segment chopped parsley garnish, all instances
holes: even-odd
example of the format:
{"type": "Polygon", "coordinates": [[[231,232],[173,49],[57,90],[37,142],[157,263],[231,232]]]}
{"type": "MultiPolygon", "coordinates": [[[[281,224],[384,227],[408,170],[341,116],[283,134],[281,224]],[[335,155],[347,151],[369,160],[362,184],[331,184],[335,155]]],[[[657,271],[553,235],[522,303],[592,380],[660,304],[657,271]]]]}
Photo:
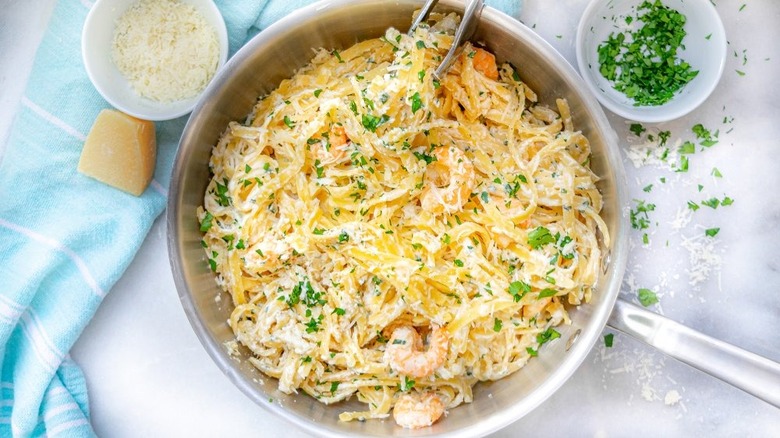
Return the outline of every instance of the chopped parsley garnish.
{"type": "Polygon", "coordinates": [[[292,307],[299,303],[302,290],[302,284],[304,283],[300,282],[294,286],[290,294],[286,297],[280,297],[280,299],[284,301],[290,307],[292,307]]]}
{"type": "Polygon", "coordinates": [[[696,135],[697,139],[701,140],[700,144],[705,147],[709,147],[719,142],[714,139],[718,137],[718,133],[713,134],[701,124],[697,124],[692,127],[692,132],[696,135]]]}
{"type": "Polygon", "coordinates": [[[509,284],[508,292],[512,295],[515,302],[519,302],[527,293],[531,291],[531,286],[523,281],[514,281],[509,284]]]}
{"type": "Polygon", "coordinates": [[[200,231],[203,232],[207,232],[211,227],[212,226],[214,217],[213,216],[210,212],[206,211],[203,220],[200,225],[200,231]]]}
{"type": "Polygon", "coordinates": [[[344,63],[344,61],[341,57],[339,52],[336,50],[334,50],[330,53],[333,55],[337,58],[339,63],[344,63]]]}
{"type": "Polygon", "coordinates": [[[613,345],[614,335],[611,333],[609,333],[604,335],[604,343],[607,348],[611,348],[613,345]]]}
{"type": "Polygon", "coordinates": [[[464,266],[464,262],[463,261],[459,259],[455,259],[454,262],[454,264],[458,267],[462,267],[464,266]]]}
{"type": "Polygon", "coordinates": [[[413,114],[417,112],[423,106],[419,92],[415,92],[410,99],[411,101],[411,109],[413,114]]]}
{"type": "Polygon", "coordinates": [[[503,324],[502,320],[501,320],[498,318],[494,318],[494,323],[493,330],[496,332],[500,332],[502,328],[503,324]]]}
{"type": "Polygon", "coordinates": [[[553,296],[557,293],[557,289],[548,288],[542,289],[539,293],[538,299],[540,299],[553,296]]]}
{"type": "Polygon", "coordinates": [[[731,198],[727,196],[721,201],[721,205],[724,206],[728,206],[733,204],[734,200],[731,198]]]}
{"type": "Polygon", "coordinates": [[[384,113],[381,117],[374,116],[369,114],[362,114],[362,125],[368,130],[372,132],[376,132],[377,128],[388,121],[389,121],[390,117],[384,113]]]}
{"type": "Polygon", "coordinates": [[[543,246],[550,243],[554,243],[556,239],[553,237],[548,229],[542,226],[540,226],[528,233],[528,242],[530,246],[534,249],[539,249],[543,246]]]}
{"type": "Polygon", "coordinates": [[[339,243],[344,243],[349,241],[349,234],[345,231],[343,231],[343,232],[339,234],[338,239],[339,243]]]}
{"type": "Polygon", "coordinates": [[[333,381],[332,383],[331,381],[330,392],[333,393],[339,388],[340,382],[338,381],[333,381]]]}
{"type": "Polygon", "coordinates": [[[685,141],[679,148],[678,152],[681,154],[694,154],[695,152],[695,146],[692,142],[688,141],[685,141]]]}
{"type": "Polygon", "coordinates": [[[221,206],[225,207],[230,206],[231,202],[231,197],[227,194],[228,190],[228,183],[227,179],[223,179],[224,184],[219,184],[221,183],[215,181],[216,187],[217,203],[221,206]]]}
{"type": "Polygon", "coordinates": [[[641,288],[637,290],[638,298],[641,304],[645,307],[658,303],[659,301],[656,294],[652,290],[645,288],[641,288]]]}
{"type": "Polygon", "coordinates": [[[285,125],[289,128],[293,128],[295,125],[295,123],[288,117],[290,116],[285,115],[283,120],[285,125]]]}
{"type": "Polygon", "coordinates": [[[534,357],[538,356],[538,351],[534,349],[531,347],[526,347],[526,350],[529,355],[529,356],[534,357]]]}
{"type": "Polygon", "coordinates": [[[689,168],[689,160],[687,156],[684,155],[680,157],[680,162],[678,168],[674,171],[677,172],[687,172],[689,168]]]}
{"type": "Polygon", "coordinates": [[[643,230],[648,228],[650,224],[649,216],[649,212],[654,211],[655,209],[655,204],[647,203],[639,200],[635,200],[637,203],[636,209],[630,209],[630,221],[633,229],[639,230],[643,230]]]}
{"type": "Polygon", "coordinates": [[[341,308],[338,307],[334,308],[334,309],[332,313],[337,314],[335,315],[341,316],[345,315],[345,310],[341,308]]]}
{"type": "Polygon", "coordinates": [[[424,161],[427,163],[425,164],[430,164],[435,161],[437,161],[436,157],[435,156],[424,153],[417,152],[413,152],[413,155],[419,160],[424,161]]]}
{"type": "Polygon", "coordinates": [[[316,159],[314,164],[317,177],[318,178],[322,178],[324,175],[324,167],[321,166],[320,163],[321,164],[320,160],[316,159]]]}
{"type": "Polygon", "coordinates": [[[425,70],[420,70],[418,73],[418,78],[421,83],[423,82],[425,75],[425,70]]]}
{"type": "Polygon", "coordinates": [[[315,89],[313,95],[314,93],[314,96],[318,98],[322,92],[324,90],[320,89],[315,89]]]}
{"type": "Polygon", "coordinates": [[[646,131],[646,128],[641,124],[637,123],[634,123],[630,124],[629,129],[632,133],[638,137],[641,136],[642,133],[646,131]]]}
{"type": "Polygon", "coordinates": [[[400,385],[400,389],[404,392],[409,390],[413,388],[415,384],[415,381],[408,378],[408,376],[403,376],[403,379],[400,385]]]}
{"type": "Polygon", "coordinates": [[[644,1],[637,9],[638,16],[634,19],[644,22],[641,28],[610,34],[606,40],[600,44],[597,50],[599,56],[600,72],[612,85],[618,91],[633,99],[635,106],[646,105],[661,105],[672,99],[677,92],[698,74],[688,63],[678,58],[678,49],[685,47],[682,43],[686,35],[685,27],[686,17],[677,11],[664,5],[659,1],[652,2],[644,1]]]}
{"type": "Polygon", "coordinates": [[[239,239],[235,246],[236,249],[245,249],[245,244],[243,240],[244,239],[239,239]]]}
{"type": "Polygon", "coordinates": [[[313,234],[318,235],[324,235],[322,234],[326,231],[324,229],[318,228],[314,228],[312,232],[313,234]]]}
{"type": "Polygon", "coordinates": [[[549,327],[543,332],[537,334],[537,342],[541,345],[560,337],[560,333],[551,327],[549,327]]]}
{"type": "Polygon", "coordinates": [[[717,178],[722,178],[722,175],[718,168],[713,168],[711,174],[713,176],[717,178]]]}
{"type": "Polygon", "coordinates": [[[417,49],[422,49],[426,48],[425,42],[421,40],[417,40],[419,41],[416,41],[416,45],[417,49]]]}
{"type": "Polygon", "coordinates": [[[708,237],[713,237],[719,233],[720,228],[711,228],[705,230],[705,235],[710,236],[708,237]]]}
{"type": "Polygon", "coordinates": [[[700,207],[698,204],[692,201],[688,201],[687,204],[688,208],[692,210],[693,211],[697,211],[700,207]]]}
{"type": "Polygon", "coordinates": [[[713,209],[717,209],[717,208],[720,204],[720,200],[716,198],[712,198],[707,200],[701,201],[701,204],[709,207],[713,209]]]}
{"type": "Polygon", "coordinates": [[[319,331],[320,329],[319,325],[323,318],[324,318],[322,314],[321,313],[317,319],[312,318],[305,324],[307,333],[315,333],[319,331]]]}

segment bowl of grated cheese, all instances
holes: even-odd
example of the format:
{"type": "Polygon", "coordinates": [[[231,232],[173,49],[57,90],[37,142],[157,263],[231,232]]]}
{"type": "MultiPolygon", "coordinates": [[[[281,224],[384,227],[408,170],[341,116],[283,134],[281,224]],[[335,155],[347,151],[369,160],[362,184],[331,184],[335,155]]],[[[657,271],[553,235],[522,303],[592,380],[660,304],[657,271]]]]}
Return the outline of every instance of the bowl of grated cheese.
{"type": "Polygon", "coordinates": [[[99,93],[112,106],[128,114],[142,119],[154,121],[170,120],[187,114],[191,111],[219,68],[225,64],[228,54],[228,38],[223,18],[212,0],[98,0],[91,9],[82,30],[82,57],[88,76],[99,93]]]}

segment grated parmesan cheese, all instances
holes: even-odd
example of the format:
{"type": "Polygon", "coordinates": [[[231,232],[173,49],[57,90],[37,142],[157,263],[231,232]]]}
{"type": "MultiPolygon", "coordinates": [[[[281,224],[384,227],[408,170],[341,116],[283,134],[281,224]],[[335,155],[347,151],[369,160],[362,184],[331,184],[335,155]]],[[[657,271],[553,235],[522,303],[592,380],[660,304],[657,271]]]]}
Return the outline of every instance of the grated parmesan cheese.
{"type": "Polygon", "coordinates": [[[219,60],[220,50],[215,30],[195,7],[175,0],[141,0],[129,8],[117,21],[113,41],[112,59],[119,70],[129,81],[134,90],[143,97],[160,102],[171,102],[195,96],[204,89],[216,71],[219,60]]]}

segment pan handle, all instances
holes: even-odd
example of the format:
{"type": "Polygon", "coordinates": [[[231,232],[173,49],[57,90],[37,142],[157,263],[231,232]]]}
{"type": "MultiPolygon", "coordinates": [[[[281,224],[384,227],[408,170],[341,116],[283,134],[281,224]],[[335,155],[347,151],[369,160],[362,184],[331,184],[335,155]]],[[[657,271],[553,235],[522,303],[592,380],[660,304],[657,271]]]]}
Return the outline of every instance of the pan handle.
{"type": "Polygon", "coordinates": [[[780,409],[780,364],[771,360],[703,334],[676,322],[623,300],[618,299],[609,319],[608,325],[656,348],[660,351],[738,388],[767,402],[780,409]]]}

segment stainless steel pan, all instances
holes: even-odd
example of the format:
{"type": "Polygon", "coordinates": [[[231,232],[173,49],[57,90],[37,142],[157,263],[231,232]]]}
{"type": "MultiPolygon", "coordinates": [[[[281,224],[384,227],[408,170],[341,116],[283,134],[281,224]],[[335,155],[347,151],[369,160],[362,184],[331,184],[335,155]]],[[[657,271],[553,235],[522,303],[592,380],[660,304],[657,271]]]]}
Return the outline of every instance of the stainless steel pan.
{"type": "MultiPolygon", "coordinates": [[[[208,164],[211,149],[230,120],[244,120],[259,96],[269,92],[312,58],[312,48],[323,47],[343,48],[363,39],[381,36],[389,25],[406,31],[413,11],[421,6],[420,0],[329,0],[296,11],[255,37],[226,64],[193,112],[183,134],[175,162],[167,214],[170,259],[181,303],[199,339],[218,366],[252,401],[318,436],[431,436],[470,437],[484,435],[505,426],[531,411],[561,386],[585,359],[607,323],[656,347],[666,353],[768,401],[780,407],[780,365],[708,337],[618,299],[627,256],[627,222],[622,214],[627,190],[616,137],[595,98],[589,94],[570,65],[545,41],[515,20],[489,7],[483,11],[475,40],[484,43],[499,58],[520,67],[521,78],[537,91],[542,101],[553,105],[556,97],[568,98],[576,127],[584,132],[593,146],[592,168],[602,179],[599,185],[605,200],[603,215],[613,239],[603,261],[603,274],[590,303],[571,312],[572,324],[561,328],[562,338],[543,347],[538,357],[519,372],[497,382],[476,385],[473,403],[458,407],[432,427],[412,432],[395,426],[393,421],[338,422],[339,411],[363,409],[356,400],[328,407],[305,395],[286,395],[275,390],[278,382],[259,373],[248,361],[230,358],[223,343],[235,339],[226,322],[233,306],[228,299],[214,300],[220,293],[206,262],[195,212],[202,201],[209,177],[208,164]]],[[[463,12],[462,2],[443,0],[438,9],[463,12]]]]}

